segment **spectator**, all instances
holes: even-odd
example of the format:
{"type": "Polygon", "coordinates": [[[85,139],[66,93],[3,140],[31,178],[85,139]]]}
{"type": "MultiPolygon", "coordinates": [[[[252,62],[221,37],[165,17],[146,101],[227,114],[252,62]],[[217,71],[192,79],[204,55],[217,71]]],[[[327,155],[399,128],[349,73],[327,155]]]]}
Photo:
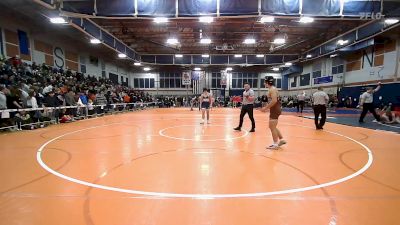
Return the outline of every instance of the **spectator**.
{"type": "MultiPolygon", "coordinates": [[[[19,90],[17,88],[13,87],[10,89],[9,96],[7,96],[7,108],[10,109],[19,109],[23,108],[21,103],[20,98],[19,90]]],[[[15,111],[14,114],[16,114],[15,111]]]]}
{"type": "Polygon", "coordinates": [[[59,102],[59,101],[54,92],[55,91],[50,91],[46,97],[45,97],[43,102],[44,106],[49,107],[58,107],[60,105],[59,102]]]}
{"type": "Polygon", "coordinates": [[[72,90],[68,90],[70,91],[66,94],[65,95],[65,100],[66,106],[76,106],[77,104],[76,100],[75,99],[75,92],[72,90]]]}
{"type": "Polygon", "coordinates": [[[31,90],[33,91],[30,91],[29,96],[28,94],[26,106],[29,108],[34,108],[32,109],[38,108],[37,99],[36,101],[35,95],[36,95],[35,91],[31,90]]]}
{"type": "Polygon", "coordinates": [[[87,95],[83,92],[79,94],[81,95],[79,96],[80,100],[83,105],[87,105],[88,104],[88,100],[87,95]]]}
{"type": "Polygon", "coordinates": [[[7,98],[6,96],[7,90],[5,86],[0,86],[0,110],[5,109],[7,109],[7,98]]]}

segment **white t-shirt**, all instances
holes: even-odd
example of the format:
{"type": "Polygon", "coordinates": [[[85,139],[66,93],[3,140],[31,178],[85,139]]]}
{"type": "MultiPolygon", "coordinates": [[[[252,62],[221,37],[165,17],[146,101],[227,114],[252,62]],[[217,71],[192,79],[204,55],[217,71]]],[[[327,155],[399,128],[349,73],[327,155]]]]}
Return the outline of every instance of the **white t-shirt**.
{"type": "Polygon", "coordinates": [[[254,100],[250,100],[246,97],[254,97],[255,95],[254,91],[251,89],[248,90],[243,92],[243,101],[242,103],[243,105],[254,104],[255,98],[252,99],[254,100]]]}
{"type": "Polygon", "coordinates": [[[313,105],[326,105],[328,103],[329,99],[329,97],[325,92],[321,91],[318,91],[313,94],[313,105]]]}
{"type": "Polygon", "coordinates": [[[360,97],[360,100],[363,99],[363,103],[372,103],[373,101],[373,93],[364,92],[360,97]]]}
{"type": "Polygon", "coordinates": [[[38,108],[38,106],[37,101],[35,97],[31,97],[30,99],[27,99],[27,106],[36,109],[34,108],[38,108]]]}

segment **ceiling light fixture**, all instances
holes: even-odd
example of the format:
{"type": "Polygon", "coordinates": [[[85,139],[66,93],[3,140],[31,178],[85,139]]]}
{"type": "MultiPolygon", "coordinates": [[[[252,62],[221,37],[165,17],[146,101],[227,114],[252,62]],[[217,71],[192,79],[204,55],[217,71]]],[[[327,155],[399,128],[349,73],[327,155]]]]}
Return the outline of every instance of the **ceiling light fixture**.
{"type": "Polygon", "coordinates": [[[99,39],[93,38],[91,40],[90,38],[90,43],[93,44],[100,44],[101,42],[99,39]]]}
{"type": "Polygon", "coordinates": [[[255,44],[256,42],[257,41],[253,38],[248,38],[244,40],[243,43],[246,44],[255,44]]]}
{"type": "Polygon", "coordinates": [[[227,66],[226,71],[232,71],[234,69],[232,67],[228,67],[227,66]]]}
{"type": "Polygon", "coordinates": [[[285,66],[291,66],[293,64],[291,62],[287,62],[286,61],[285,66]]]}
{"type": "Polygon", "coordinates": [[[175,57],[178,58],[182,58],[184,56],[181,54],[176,54],[175,57]]]}
{"type": "Polygon", "coordinates": [[[311,54],[307,54],[306,57],[307,58],[311,58],[313,56],[311,54]]]}
{"type": "Polygon", "coordinates": [[[135,62],[134,65],[137,66],[141,66],[141,63],[139,62],[135,62]]]}
{"type": "Polygon", "coordinates": [[[275,67],[271,69],[274,71],[279,71],[279,68],[275,67]]]}
{"type": "Polygon", "coordinates": [[[126,58],[127,57],[126,54],[120,53],[118,55],[119,58],[126,58]]]}
{"type": "Polygon", "coordinates": [[[199,20],[199,22],[206,23],[210,23],[214,21],[214,18],[209,16],[203,16],[205,17],[200,17],[199,20]]]}
{"type": "Polygon", "coordinates": [[[333,58],[339,55],[336,54],[333,54],[329,56],[331,57],[329,58],[333,58]]]}
{"type": "Polygon", "coordinates": [[[196,71],[200,71],[202,69],[198,67],[197,67],[193,69],[196,71]]]}
{"type": "Polygon", "coordinates": [[[168,22],[168,18],[164,17],[156,17],[158,18],[154,18],[153,21],[156,23],[167,23],[168,22]]]}
{"type": "Polygon", "coordinates": [[[301,23],[309,23],[314,22],[314,18],[310,17],[301,17],[299,21],[301,23]]]}
{"type": "Polygon", "coordinates": [[[243,56],[240,54],[235,54],[234,57],[237,58],[241,58],[243,56]]]}
{"type": "Polygon", "coordinates": [[[212,42],[211,39],[207,38],[202,38],[200,41],[201,44],[210,44],[212,42]]]}
{"type": "Polygon", "coordinates": [[[257,58],[261,58],[265,56],[261,54],[257,54],[256,56],[257,58]]]}
{"type": "Polygon", "coordinates": [[[349,41],[348,40],[344,40],[340,39],[341,40],[338,40],[337,44],[342,45],[344,45],[348,43],[349,41]]]}
{"type": "Polygon", "coordinates": [[[285,38],[275,38],[273,42],[275,44],[284,44],[286,42],[285,38]]]}
{"type": "Polygon", "coordinates": [[[261,23],[269,23],[274,22],[274,17],[272,16],[264,16],[266,17],[262,17],[260,20],[261,23]]]}
{"type": "Polygon", "coordinates": [[[385,19],[385,23],[389,25],[391,25],[399,22],[399,19],[391,18],[387,18],[389,19],[385,19]]]}
{"type": "Polygon", "coordinates": [[[204,58],[208,58],[209,56],[209,54],[203,54],[202,57],[204,58]]]}
{"type": "Polygon", "coordinates": [[[143,68],[144,71],[148,71],[152,70],[148,67],[143,68]]]}
{"type": "Polygon", "coordinates": [[[50,18],[50,22],[54,24],[66,24],[67,22],[64,18],[60,17],[53,17],[55,18],[50,18]]]}
{"type": "Polygon", "coordinates": [[[167,44],[175,45],[179,43],[179,41],[175,38],[171,38],[167,39],[167,43],[166,41],[167,44]]]}

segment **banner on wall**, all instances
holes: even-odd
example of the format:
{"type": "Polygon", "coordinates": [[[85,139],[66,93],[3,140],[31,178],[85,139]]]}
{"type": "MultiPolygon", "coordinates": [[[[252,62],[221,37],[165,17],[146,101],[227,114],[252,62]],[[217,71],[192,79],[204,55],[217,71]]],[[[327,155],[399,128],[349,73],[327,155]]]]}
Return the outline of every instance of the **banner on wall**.
{"type": "Polygon", "coordinates": [[[227,84],[227,79],[228,73],[225,71],[221,71],[221,76],[220,85],[222,86],[226,86],[227,84]]]}
{"type": "Polygon", "coordinates": [[[54,66],[55,66],[60,69],[64,69],[65,67],[65,54],[63,49],[59,47],[55,47],[53,50],[54,60],[54,66]]]}
{"type": "Polygon", "coordinates": [[[205,71],[192,71],[191,74],[192,80],[203,80],[205,76],[205,71]]]}
{"type": "Polygon", "coordinates": [[[185,71],[183,72],[182,73],[182,85],[191,85],[191,78],[190,73],[189,71],[185,71]]]}
{"type": "Polygon", "coordinates": [[[327,77],[323,77],[315,78],[314,80],[314,84],[320,84],[329,83],[333,82],[333,76],[325,76],[327,77]]]}
{"type": "Polygon", "coordinates": [[[29,48],[29,41],[27,33],[23,31],[19,30],[17,31],[18,35],[19,43],[20,54],[29,55],[30,55],[29,48]]]}

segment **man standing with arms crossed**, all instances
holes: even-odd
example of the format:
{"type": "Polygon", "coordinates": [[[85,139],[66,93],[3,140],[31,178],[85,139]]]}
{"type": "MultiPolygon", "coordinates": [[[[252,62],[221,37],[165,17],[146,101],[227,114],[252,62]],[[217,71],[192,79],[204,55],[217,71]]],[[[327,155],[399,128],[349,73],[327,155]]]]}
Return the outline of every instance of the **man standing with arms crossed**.
{"type": "Polygon", "coordinates": [[[250,85],[246,82],[245,84],[244,82],[244,87],[245,91],[243,93],[243,99],[240,117],[240,122],[238,127],[234,128],[234,130],[239,131],[240,131],[243,124],[243,118],[247,112],[252,123],[252,127],[250,131],[248,132],[255,132],[255,121],[253,116],[253,112],[255,97],[254,91],[251,88],[250,90],[250,85]]]}
{"type": "Polygon", "coordinates": [[[322,130],[326,120],[326,113],[327,109],[326,106],[329,100],[329,96],[324,92],[322,87],[318,87],[318,91],[313,94],[313,107],[315,118],[315,125],[317,130],[322,130]],[[319,123],[319,115],[321,115],[321,119],[319,123]]]}
{"type": "Polygon", "coordinates": [[[359,119],[359,123],[364,123],[364,118],[366,115],[368,111],[370,111],[378,122],[380,121],[380,118],[375,111],[373,101],[373,93],[374,93],[380,90],[381,86],[381,82],[379,82],[378,85],[379,86],[375,89],[372,88],[374,87],[368,87],[366,92],[365,92],[361,95],[359,101],[360,99],[359,105],[358,107],[362,109],[362,112],[359,119]]]}

